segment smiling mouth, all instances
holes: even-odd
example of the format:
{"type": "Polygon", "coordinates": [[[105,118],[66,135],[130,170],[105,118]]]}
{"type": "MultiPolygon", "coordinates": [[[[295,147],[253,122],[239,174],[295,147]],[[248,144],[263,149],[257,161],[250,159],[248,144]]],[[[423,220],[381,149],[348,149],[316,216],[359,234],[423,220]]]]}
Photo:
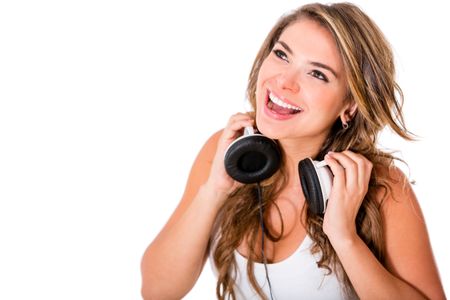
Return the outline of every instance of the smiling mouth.
{"type": "Polygon", "coordinates": [[[297,106],[292,105],[283,101],[274,95],[269,91],[266,101],[267,103],[267,107],[272,111],[278,114],[283,115],[292,115],[297,114],[303,111],[303,109],[297,106]]]}

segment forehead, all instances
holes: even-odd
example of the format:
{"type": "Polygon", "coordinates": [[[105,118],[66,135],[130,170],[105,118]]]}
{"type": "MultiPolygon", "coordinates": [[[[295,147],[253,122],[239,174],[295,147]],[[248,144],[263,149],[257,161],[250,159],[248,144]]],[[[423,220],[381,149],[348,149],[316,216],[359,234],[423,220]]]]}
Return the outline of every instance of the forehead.
{"type": "Polygon", "coordinates": [[[286,27],[279,38],[279,40],[283,41],[292,49],[294,56],[311,61],[316,61],[329,65],[339,72],[343,67],[342,59],[335,41],[332,34],[326,28],[315,21],[303,18],[293,23],[286,27]]]}

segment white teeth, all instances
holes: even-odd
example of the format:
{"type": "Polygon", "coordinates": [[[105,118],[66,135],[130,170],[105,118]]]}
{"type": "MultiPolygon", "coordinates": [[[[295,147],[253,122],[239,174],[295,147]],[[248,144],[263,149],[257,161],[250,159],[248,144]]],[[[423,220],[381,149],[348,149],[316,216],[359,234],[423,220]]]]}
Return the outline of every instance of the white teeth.
{"type": "Polygon", "coordinates": [[[302,109],[300,107],[294,106],[290,104],[284,102],[271,93],[269,95],[269,99],[276,104],[280,106],[285,108],[294,110],[298,111],[302,111],[302,109]]]}

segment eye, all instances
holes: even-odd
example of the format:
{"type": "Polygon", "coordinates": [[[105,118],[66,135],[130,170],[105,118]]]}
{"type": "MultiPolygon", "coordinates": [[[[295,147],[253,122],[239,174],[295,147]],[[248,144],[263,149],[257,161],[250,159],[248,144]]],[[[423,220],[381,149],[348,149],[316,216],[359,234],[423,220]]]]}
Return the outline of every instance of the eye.
{"type": "Polygon", "coordinates": [[[288,62],[288,58],[285,52],[279,49],[274,49],[273,52],[277,57],[287,62],[288,62]]]}
{"type": "Polygon", "coordinates": [[[309,73],[309,74],[316,78],[325,82],[328,82],[329,81],[327,77],[321,72],[317,70],[314,70],[309,73]]]}

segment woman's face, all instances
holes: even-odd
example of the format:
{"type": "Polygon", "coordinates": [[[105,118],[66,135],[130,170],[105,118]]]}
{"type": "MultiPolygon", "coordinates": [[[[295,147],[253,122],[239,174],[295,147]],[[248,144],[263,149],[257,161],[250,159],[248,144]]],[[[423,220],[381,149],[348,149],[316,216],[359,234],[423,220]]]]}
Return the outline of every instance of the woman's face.
{"type": "Polygon", "coordinates": [[[256,121],[259,131],[271,138],[276,139],[306,138],[325,139],[331,127],[338,117],[345,117],[350,108],[349,101],[344,101],[347,89],[343,63],[336,44],[331,34],[326,29],[315,22],[307,19],[301,19],[288,26],[283,32],[270,53],[263,62],[258,75],[256,91],[256,121]]]}

